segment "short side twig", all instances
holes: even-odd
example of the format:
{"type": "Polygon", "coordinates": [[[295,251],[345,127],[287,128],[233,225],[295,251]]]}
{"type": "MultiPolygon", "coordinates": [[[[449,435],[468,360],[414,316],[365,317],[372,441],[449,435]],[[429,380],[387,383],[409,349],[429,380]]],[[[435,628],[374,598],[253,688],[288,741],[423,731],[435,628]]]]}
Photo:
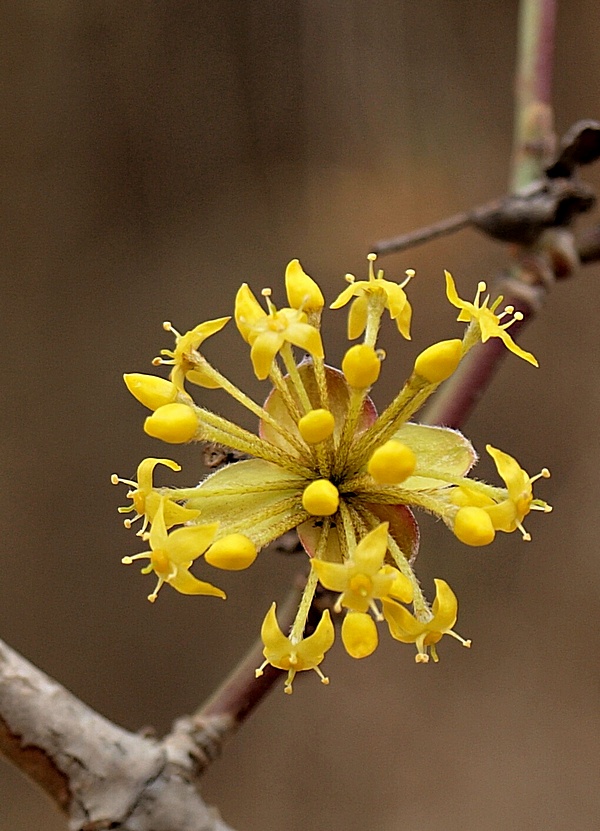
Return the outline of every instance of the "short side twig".
{"type": "Polygon", "coordinates": [[[169,746],[129,732],[113,724],[85,705],[71,693],[0,641],[0,751],[24,773],[39,784],[60,810],[67,816],[72,831],[97,831],[116,827],[126,831],[231,831],[203,801],[190,779],[190,761],[172,757],[169,746]]]}

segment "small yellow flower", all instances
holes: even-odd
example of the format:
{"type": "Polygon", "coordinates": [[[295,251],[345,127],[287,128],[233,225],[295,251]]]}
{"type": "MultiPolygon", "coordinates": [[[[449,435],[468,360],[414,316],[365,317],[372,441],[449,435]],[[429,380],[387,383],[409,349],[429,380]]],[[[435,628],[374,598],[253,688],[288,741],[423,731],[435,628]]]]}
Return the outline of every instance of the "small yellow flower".
{"type": "Polygon", "coordinates": [[[534,355],[524,350],[516,344],[506,330],[516,321],[522,319],[522,313],[514,311],[513,306],[508,306],[499,314],[495,313],[503,298],[499,297],[489,306],[489,293],[481,303],[481,296],[486,290],[486,283],[482,281],[478,284],[477,294],[473,303],[461,299],[458,295],[454,281],[450,273],[445,270],[447,296],[450,303],[460,310],[457,320],[462,321],[474,321],[479,325],[481,333],[481,339],[484,344],[491,336],[500,338],[509,351],[537,367],[538,362],[534,355]],[[508,315],[512,315],[507,322],[502,320],[508,315]]]}
{"type": "Polygon", "coordinates": [[[434,662],[437,662],[438,658],[435,646],[444,634],[450,635],[461,642],[464,647],[471,647],[471,641],[463,639],[453,629],[457,616],[458,605],[456,596],[449,586],[444,580],[435,579],[436,597],[428,620],[419,620],[404,607],[399,604],[387,599],[382,600],[384,616],[388,624],[391,636],[404,643],[415,643],[417,648],[416,663],[425,663],[429,662],[428,646],[434,662]]]}
{"type": "Polygon", "coordinates": [[[206,339],[220,331],[231,318],[227,316],[202,323],[182,335],[167,320],[163,325],[164,329],[173,333],[176,341],[175,350],[162,349],[160,354],[168,358],[155,358],[153,364],[157,366],[162,365],[173,365],[170,375],[171,381],[179,391],[184,391],[184,383],[186,379],[195,384],[207,388],[219,388],[219,384],[206,368],[208,363],[198,351],[199,348],[206,339]]]}
{"type": "Polygon", "coordinates": [[[388,523],[384,522],[364,537],[356,547],[351,557],[341,564],[312,558],[311,565],[323,586],[331,591],[342,592],[337,605],[358,612],[365,612],[374,607],[373,600],[391,596],[406,602],[412,601],[413,591],[410,580],[392,566],[383,564],[388,546],[388,523]]]}
{"type": "Polygon", "coordinates": [[[492,456],[498,472],[505,483],[507,491],[507,497],[493,506],[484,508],[489,515],[496,530],[511,532],[519,528],[525,540],[531,540],[530,534],[522,527],[523,518],[532,510],[541,510],[546,513],[551,511],[551,507],[540,500],[534,500],[532,486],[533,482],[540,478],[549,478],[550,473],[546,467],[538,474],[532,477],[523,469],[513,457],[487,444],[486,450],[492,456]]]}
{"type": "Polygon", "coordinates": [[[384,279],[382,270],[375,276],[373,264],[377,256],[372,253],[369,257],[369,280],[356,281],[353,275],[347,275],[350,284],[330,306],[331,310],[341,308],[354,298],[350,311],[348,321],[348,338],[352,340],[362,335],[367,325],[369,302],[370,297],[383,303],[383,307],[388,309],[390,316],[396,323],[398,330],[406,339],[410,341],[410,325],[412,314],[412,310],[404,289],[415,273],[411,270],[407,271],[407,278],[400,284],[384,279]]]}
{"type": "Polygon", "coordinates": [[[319,666],[323,660],[325,654],[331,647],[334,641],[335,634],[329,611],[325,610],[313,634],[308,637],[297,640],[285,636],[282,632],[277,621],[276,612],[276,605],[274,602],[264,620],[261,630],[261,636],[264,646],[263,653],[266,659],[260,667],[255,671],[256,677],[262,675],[265,667],[269,664],[277,668],[288,671],[284,691],[291,695],[293,681],[297,672],[312,669],[318,674],[323,684],[328,684],[329,680],[322,672],[319,666]]]}
{"type": "Polygon", "coordinates": [[[283,308],[277,311],[266,295],[269,308],[268,313],[263,310],[247,285],[243,284],[236,297],[235,318],[239,331],[251,346],[251,359],[256,376],[260,380],[267,379],[271,370],[274,359],[286,342],[303,349],[314,357],[322,359],[324,355],[320,333],[315,327],[307,323],[306,313],[296,308],[283,308]]]}
{"type": "Polygon", "coordinates": [[[162,585],[167,582],[180,593],[188,595],[209,595],[225,599],[226,595],[223,591],[210,583],[198,580],[189,571],[193,561],[199,557],[212,543],[218,527],[218,523],[191,526],[180,528],[168,534],[164,517],[164,500],[162,500],[155,516],[149,536],[151,550],[136,555],[122,557],[122,563],[129,564],[140,559],[150,559],[150,564],[141,570],[145,574],[153,571],[159,579],[154,590],[148,597],[149,601],[154,602],[162,585]]]}
{"type": "Polygon", "coordinates": [[[132,501],[131,505],[118,508],[119,513],[127,513],[135,511],[135,517],[125,519],[124,524],[128,528],[139,519],[143,517],[143,525],[136,535],[143,536],[149,522],[153,521],[162,500],[164,521],[167,528],[196,519],[199,515],[200,511],[187,508],[161,496],[160,492],[154,489],[153,482],[153,475],[155,467],[160,464],[169,468],[174,471],[181,471],[181,465],[169,459],[153,458],[147,458],[141,462],[137,469],[137,481],[122,479],[115,474],[111,475],[111,482],[115,484],[122,483],[130,485],[133,489],[126,494],[132,501]]]}
{"type": "Polygon", "coordinates": [[[538,474],[532,477],[523,469],[513,457],[487,444],[486,449],[493,459],[499,474],[504,481],[506,488],[495,488],[466,480],[451,492],[450,499],[459,509],[455,518],[454,532],[461,541],[471,545],[485,545],[492,541],[497,530],[510,533],[519,528],[524,540],[528,541],[532,538],[522,525],[523,520],[531,510],[538,510],[547,513],[553,509],[547,503],[533,497],[532,485],[538,478],[549,478],[550,473],[546,467],[538,474]]]}
{"type": "Polygon", "coordinates": [[[171,444],[180,444],[190,442],[196,435],[199,428],[198,416],[193,408],[187,404],[178,402],[160,406],[153,414],[145,419],[144,430],[149,436],[159,439],[171,444]]]}

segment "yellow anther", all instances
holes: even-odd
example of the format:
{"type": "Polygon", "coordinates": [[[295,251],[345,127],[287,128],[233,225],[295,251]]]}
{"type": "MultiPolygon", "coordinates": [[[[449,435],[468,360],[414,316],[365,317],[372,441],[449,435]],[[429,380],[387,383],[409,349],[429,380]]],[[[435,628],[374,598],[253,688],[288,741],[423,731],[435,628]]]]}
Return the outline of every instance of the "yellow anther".
{"type": "Polygon", "coordinates": [[[205,560],[211,565],[218,568],[235,571],[246,569],[255,561],[258,552],[253,542],[246,536],[240,533],[232,533],[215,542],[208,550],[205,555],[205,560]]]}
{"type": "Polygon", "coordinates": [[[337,511],[339,504],[339,493],[337,488],[328,480],[322,479],[312,481],[305,489],[302,496],[302,502],[303,506],[308,513],[317,516],[331,516],[337,511]]]}
{"type": "Polygon", "coordinates": [[[371,346],[367,344],[358,344],[351,347],[346,353],[342,362],[342,369],[348,383],[352,387],[356,389],[366,389],[373,385],[377,380],[379,376],[381,368],[381,362],[375,349],[371,346]]]}
{"type": "Polygon", "coordinates": [[[125,383],[130,393],[141,403],[145,406],[154,411],[163,406],[174,402],[177,396],[177,390],[174,384],[169,380],[156,376],[137,373],[129,373],[123,375],[125,383]]]}
{"type": "Polygon", "coordinates": [[[374,451],[368,463],[367,471],[378,484],[399,484],[412,475],[416,466],[416,456],[412,449],[398,440],[391,439],[374,451]]]}
{"type": "Polygon", "coordinates": [[[144,421],[144,431],[151,436],[173,444],[185,443],[189,441],[195,436],[198,429],[198,417],[192,408],[182,403],[171,403],[160,407],[144,421]]]}
{"type": "Polygon", "coordinates": [[[308,412],[298,421],[298,429],[303,439],[309,444],[316,444],[325,440],[333,434],[335,423],[333,414],[328,409],[316,409],[308,412]]]}
{"type": "Polygon", "coordinates": [[[414,372],[431,383],[439,383],[447,379],[455,370],[460,362],[462,355],[462,343],[460,339],[452,339],[433,344],[420,353],[415,362],[414,372]]]}
{"type": "Polygon", "coordinates": [[[483,508],[469,506],[460,508],[456,515],[454,525],[454,533],[459,540],[464,543],[471,546],[482,546],[487,545],[493,541],[495,536],[495,531],[490,516],[483,508]]]}

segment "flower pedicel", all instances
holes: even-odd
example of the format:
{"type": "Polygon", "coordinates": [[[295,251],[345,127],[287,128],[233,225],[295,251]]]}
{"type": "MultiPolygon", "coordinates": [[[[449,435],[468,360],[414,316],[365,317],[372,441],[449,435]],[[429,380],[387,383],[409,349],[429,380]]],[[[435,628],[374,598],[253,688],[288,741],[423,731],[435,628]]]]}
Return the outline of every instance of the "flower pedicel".
{"type": "Polygon", "coordinates": [[[460,310],[458,320],[468,323],[463,338],[439,341],[419,354],[407,382],[379,416],[368,393],[378,377],[384,355],[377,347],[378,328],[387,309],[402,338],[410,339],[411,307],[404,289],[414,272],[398,285],[374,270],[375,255],[369,255],[369,279],[360,281],[347,274],[348,286],[330,306],[335,310],[349,303],[348,336],[361,341],[347,349],[340,371],[326,365],[320,331],[324,298],[316,282],[304,272],[298,260],[289,262],[285,277],[288,306],[278,310],[265,288],[262,306],[246,283],[237,292],[233,318],[248,346],[255,375],[273,386],[263,406],[252,400],[207,361],[199,349],[205,339],[218,333],[229,322],[227,317],[202,323],[182,336],[168,322],[163,327],[175,336],[175,349],[163,351],[153,364],[171,366],[170,379],[138,374],[124,375],[129,391],[152,412],[145,421],[145,432],[170,444],[213,441],[250,457],[223,467],[192,488],[153,487],[152,475],[157,464],[180,470],[171,459],[146,459],[139,465],[137,481],[126,480],[132,504],[120,509],[143,521],[139,535],[150,542],[151,551],[123,558],[123,563],[148,558],[144,573],[153,571],[159,580],[149,599],[154,600],[164,582],[183,593],[226,597],[219,588],[192,575],[189,567],[202,557],[216,569],[242,570],[251,565],[260,550],[290,529],[296,529],[312,565],[291,631],[286,636],[278,625],[275,603],[267,613],[261,629],[265,660],[257,675],[269,664],[287,671],[286,692],[291,692],[295,673],[312,668],[328,684],[320,666],[334,639],[334,626],[327,610],[312,635],[304,636],[309,609],[318,583],[339,595],[333,611],[344,616],[340,635],[347,653],[358,659],[373,653],[378,643],[378,624],[385,622],[393,639],[417,646],[416,662],[438,661],[436,645],[445,634],[471,646],[453,630],[457,616],[457,597],[446,582],[438,578],[432,607],[424,596],[414,570],[420,535],[412,509],[422,509],[440,518],[462,543],[473,546],[489,545],[497,531],[519,531],[529,540],[522,523],[531,510],[551,511],[546,503],[533,497],[532,482],[549,471],[530,477],[510,455],[487,445],[504,487],[492,486],[466,476],[478,457],[468,439],[453,429],[420,425],[410,420],[438,386],[452,374],[466,353],[477,343],[496,336],[516,355],[537,366],[537,360],[513,341],[507,330],[518,315],[510,306],[498,313],[501,297],[490,303],[481,282],[473,304],[459,298],[452,277],[446,272],[448,300],[460,310]],[[185,384],[223,389],[259,419],[258,436],[194,402],[185,384]],[[293,347],[308,354],[298,364],[293,347]]]}

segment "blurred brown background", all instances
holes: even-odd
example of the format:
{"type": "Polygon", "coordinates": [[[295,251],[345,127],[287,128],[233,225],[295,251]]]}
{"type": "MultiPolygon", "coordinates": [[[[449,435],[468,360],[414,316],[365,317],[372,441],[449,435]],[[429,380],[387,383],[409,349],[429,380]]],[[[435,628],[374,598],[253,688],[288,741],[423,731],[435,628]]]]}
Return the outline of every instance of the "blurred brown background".
{"type": "MultiPolygon", "coordinates": [[[[164,447],[141,433],[142,409],[124,390],[122,371],[150,371],[150,359],[172,341],[160,329],[165,317],[182,330],[230,311],[237,284],[272,285],[279,300],[284,264],[296,255],[333,300],[347,271],[366,274],[365,256],[374,240],[416,227],[494,197],[505,189],[511,140],[517,2],[294,1],[118,2],[111,0],[12,0],[0,9],[4,59],[2,305],[2,578],[0,582],[0,635],[102,713],[133,730],[149,724],[164,732],[176,715],[195,709],[252,642],[270,600],[281,599],[298,563],[262,558],[249,572],[224,578],[229,601],[185,598],[166,588],[154,608],[144,599],[153,582],[119,563],[137,544],[115,513],[126,491],[109,486],[111,471],[130,477],[146,455],[171,455],[185,465],[178,481],[190,484],[201,475],[196,450],[164,447]]],[[[415,666],[411,649],[385,639],[376,656],[357,663],[335,648],[326,661],[331,687],[303,678],[290,699],[279,688],[262,706],[205,777],[204,794],[238,831],[325,829],[396,831],[598,828],[598,469],[598,266],[555,288],[543,314],[520,339],[541,360],[539,371],[510,357],[466,430],[480,451],[488,441],[514,454],[532,473],[547,464],[554,474],[537,492],[556,506],[551,517],[530,517],[531,544],[504,535],[485,550],[466,549],[440,527],[425,521],[420,571],[429,590],[434,576],[446,577],[462,601],[457,630],[474,640],[470,653],[443,641],[440,665],[415,666]]],[[[442,269],[453,270],[463,297],[505,261],[503,248],[469,231],[382,262],[394,280],[409,266],[418,270],[410,292],[415,310],[412,345],[388,336],[385,375],[392,389],[422,346],[461,332],[443,295],[442,269]]],[[[560,4],[554,95],[559,133],[580,117],[599,117],[599,25],[595,0],[560,4]]],[[[0,830],[65,829],[43,796],[0,762],[0,830]]],[[[236,331],[230,326],[212,349],[217,363],[256,396],[263,395],[236,331]]],[[[329,315],[328,355],[338,361],[344,342],[345,314],[329,315]]],[[[599,170],[584,170],[585,177],[600,186],[599,170]]],[[[237,412],[219,397],[221,412],[237,412]]]]}

